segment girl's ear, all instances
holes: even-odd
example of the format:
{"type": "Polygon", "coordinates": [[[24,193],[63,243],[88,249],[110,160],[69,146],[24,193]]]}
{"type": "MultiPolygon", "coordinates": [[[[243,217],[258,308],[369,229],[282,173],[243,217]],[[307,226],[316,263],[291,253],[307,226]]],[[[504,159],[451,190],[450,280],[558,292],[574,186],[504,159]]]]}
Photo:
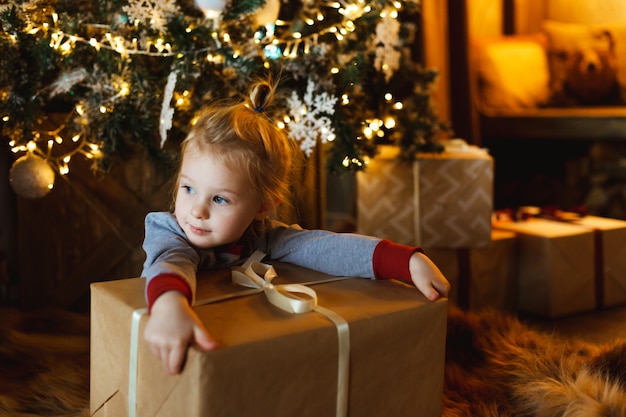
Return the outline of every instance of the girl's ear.
{"type": "Polygon", "coordinates": [[[271,201],[273,200],[267,200],[263,202],[262,203],[255,217],[256,220],[263,220],[267,218],[271,212],[275,210],[278,205],[280,204],[280,200],[271,201]]]}

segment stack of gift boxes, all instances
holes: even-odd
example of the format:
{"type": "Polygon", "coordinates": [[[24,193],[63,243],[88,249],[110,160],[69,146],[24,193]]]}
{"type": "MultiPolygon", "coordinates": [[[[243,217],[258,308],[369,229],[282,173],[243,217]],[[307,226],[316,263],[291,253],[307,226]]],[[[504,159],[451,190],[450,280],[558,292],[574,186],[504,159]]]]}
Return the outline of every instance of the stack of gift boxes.
{"type": "Polygon", "coordinates": [[[486,308],[513,309],[516,301],[515,262],[515,233],[491,229],[491,215],[493,208],[493,187],[494,161],[487,151],[458,140],[447,142],[444,153],[420,154],[416,162],[400,162],[397,158],[397,148],[383,146],[381,153],[368,165],[368,169],[357,176],[358,208],[358,232],[383,238],[407,245],[418,245],[424,248],[426,253],[438,266],[451,283],[450,301],[464,308],[481,309],[486,308]]]}
{"type": "Polygon", "coordinates": [[[452,285],[450,301],[462,308],[476,310],[491,308],[512,312],[524,312],[552,318],[626,303],[626,221],[551,211],[550,217],[540,211],[522,216],[494,216],[492,198],[494,162],[487,151],[461,142],[451,142],[442,154],[422,154],[414,163],[401,163],[392,147],[372,161],[366,171],[358,174],[358,232],[390,239],[399,243],[422,246],[427,254],[439,267],[452,285]]]}

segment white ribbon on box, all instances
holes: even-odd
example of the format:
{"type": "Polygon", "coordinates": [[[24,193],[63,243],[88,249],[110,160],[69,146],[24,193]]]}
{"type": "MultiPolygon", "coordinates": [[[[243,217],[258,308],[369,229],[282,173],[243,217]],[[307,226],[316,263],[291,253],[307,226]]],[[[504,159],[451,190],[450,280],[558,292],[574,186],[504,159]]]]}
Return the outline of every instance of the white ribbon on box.
{"type": "MultiPolygon", "coordinates": [[[[232,283],[252,289],[196,301],[195,306],[203,305],[263,292],[271,303],[285,311],[296,314],[306,313],[312,311],[316,311],[324,315],[335,324],[338,335],[338,370],[336,412],[336,417],[343,417],[347,416],[349,386],[349,364],[350,346],[349,327],[347,322],[339,315],[331,310],[318,306],[316,292],[307,286],[349,279],[352,277],[337,277],[326,280],[309,282],[300,284],[290,284],[274,285],[271,281],[278,276],[273,266],[259,262],[266,256],[261,251],[255,251],[242,266],[233,268],[231,272],[232,283]],[[302,298],[295,294],[304,294],[309,297],[302,298]]],[[[136,417],[139,328],[142,316],[148,312],[147,308],[133,310],[132,318],[130,344],[128,396],[128,417],[136,417]]]]}

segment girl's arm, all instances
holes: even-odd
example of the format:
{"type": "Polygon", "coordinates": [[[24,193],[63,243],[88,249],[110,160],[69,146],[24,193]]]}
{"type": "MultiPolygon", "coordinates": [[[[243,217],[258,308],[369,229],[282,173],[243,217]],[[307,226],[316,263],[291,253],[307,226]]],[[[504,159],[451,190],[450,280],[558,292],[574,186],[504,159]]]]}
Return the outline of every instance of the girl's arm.
{"type": "Polygon", "coordinates": [[[198,266],[201,260],[198,252],[190,245],[172,214],[166,212],[148,213],[145,222],[145,236],[143,246],[146,257],[141,275],[146,278],[146,297],[150,308],[155,300],[163,293],[170,290],[176,290],[182,292],[188,299],[191,304],[195,293],[196,274],[198,266]]]}
{"type": "Polygon", "coordinates": [[[296,227],[290,227],[280,224],[265,235],[267,236],[259,242],[259,249],[268,254],[271,259],[292,263],[333,275],[386,279],[395,278],[413,282],[428,299],[434,300],[442,296],[447,296],[449,289],[449,283],[437,267],[423,252],[422,248],[396,244],[389,241],[357,234],[337,233],[321,230],[306,230],[296,227]]]}
{"type": "Polygon", "coordinates": [[[194,296],[196,272],[201,258],[195,249],[189,245],[173,216],[169,213],[150,213],[146,218],[144,248],[146,259],[142,273],[146,278],[146,295],[150,313],[150,317],[144,333],[144,338],[152,352],[161,362],[166,372],[170,375],[180,373],[189,344],[193,343],[206,350],[213,349],[218,345],[190,307],[194,296]]]}

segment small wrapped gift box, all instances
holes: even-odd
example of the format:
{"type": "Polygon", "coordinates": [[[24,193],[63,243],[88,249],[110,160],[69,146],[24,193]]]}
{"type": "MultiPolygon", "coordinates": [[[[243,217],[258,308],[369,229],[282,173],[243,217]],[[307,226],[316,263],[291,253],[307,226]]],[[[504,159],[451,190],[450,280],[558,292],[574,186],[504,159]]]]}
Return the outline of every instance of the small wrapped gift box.
{"type": "Polygon", "coordinates": [[[536,218],[518,222],[494,220],[493,225],[494,229],[504,230],[516,233],[518,252],[518,307],[520,311],[551,317],[555,317],[592,310],[596,307],[594,275],[594,232],[588,228],[577,226],[563,222],[536,218]]]}
{"type": "Polygon", "coordinates": [[[593,230],[595,235],[594,259],[596,291],[596,301],[597,307],[608,307],[626,304],[626,221],[594,216],[585,216],[570,222],[574,225],[593,230]]]}
{"type": "MultiPolygon", "coordinates": [[[[144,279],[136,278],[92,284],[91,313],[91,386],[90,407],[92,416],[170,416],[201,417],[224,416],[287,417],[300,416],[323,417],[340,415],[337,395],[345,389],[338,378],[339,354],[346,348],[339,345],[338,328],[323,314],[316,311],[300,314],[288,313],[271,304],[263,293],[241,296],[194,307],[195,311],[222,347],[206,353],[194,347],[189,349],[184,371],[178,376],[167,376],[140,337],[135,348],[129,343],[142,333],[148,315],[141,315],[144,306],[144,279]]],[[[347,379],[347,416],[368,417],[398,415],[432,416],[441,415],[447,300],[429,302],[413,287],[397,281],[378,281],[359,278],[310,285],[316,290],[319,305],[339,316],[349,324],[349,375],[347,379]]],[[[239,290],[230,282],[230,271],[215,271],[198,279],[197,298],[228,296],[239,290]]],[[[328,280],[330,276],[291,265],[276,263],[277,277],[274,282],[306,282],[328,280]]]]}
{"type": "Polygon", "coordinates": [[[515,233],[493,229],[491,243],[487,248],[424,249],[429,258],[437,265],[449,281],[451,285],[449,297],[450,302],[462,308],[477,311],[484,309],[494,309],[511,312],[516,311],[517,297],[517,255],[515,233]]]}
{"type": "Polygon", "coordinates": [[[398,243],[433,248],[464,248],[487,247],[491,241],[491,215],[493,207],[493,159],[485,150],[466,145],[455,148],[451,147],[441,154],[420,154],[418,160],[412,163],[401,162],[396,157],[399,149],[391,146],[382,146],[380,154],[369,163],[366,171],[357,173],[357,231],[362,234],[381,237],[398,243]]]}

